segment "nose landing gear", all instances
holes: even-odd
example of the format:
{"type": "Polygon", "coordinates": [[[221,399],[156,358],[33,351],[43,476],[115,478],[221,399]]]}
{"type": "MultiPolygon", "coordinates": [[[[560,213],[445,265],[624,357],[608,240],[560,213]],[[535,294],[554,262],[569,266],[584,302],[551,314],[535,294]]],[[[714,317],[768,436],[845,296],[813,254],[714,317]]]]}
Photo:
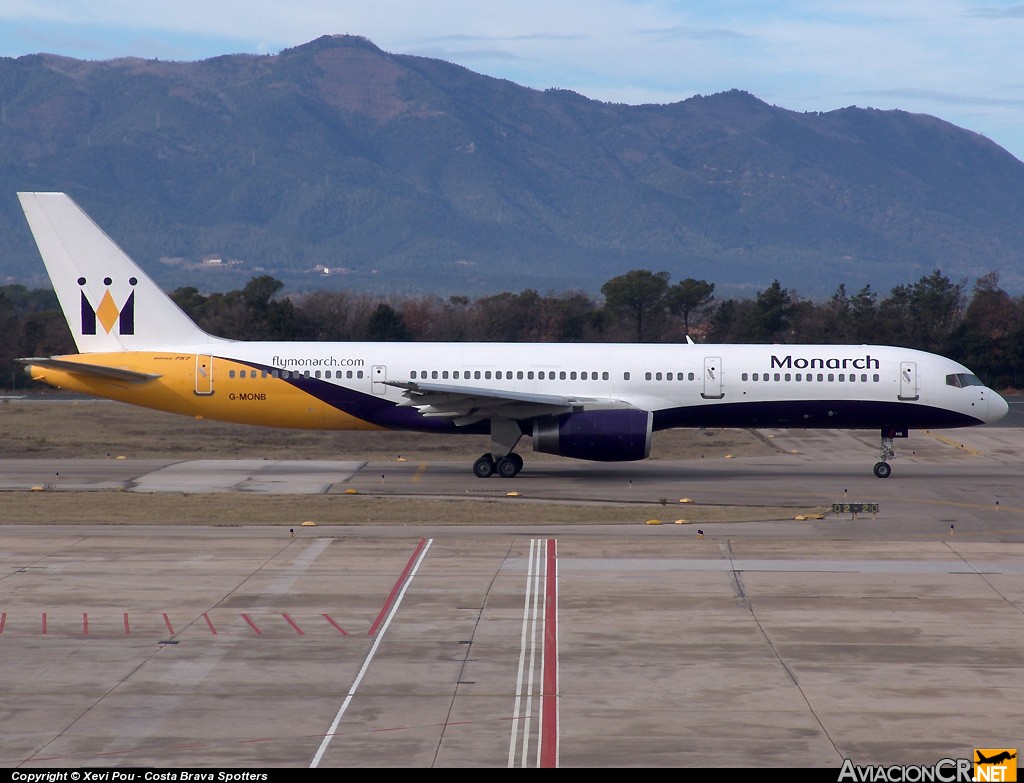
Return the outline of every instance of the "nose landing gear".
{"type": "Polygon", "coordinates": [[[880,461],[875,464],[873,470],[875,476],[879,478],[888,478],[891,474],[892,469],[888,461],[896,456],[893,446],[893,443],[896,432],[894,429],[882,429],[881,442],[880,461]]]}

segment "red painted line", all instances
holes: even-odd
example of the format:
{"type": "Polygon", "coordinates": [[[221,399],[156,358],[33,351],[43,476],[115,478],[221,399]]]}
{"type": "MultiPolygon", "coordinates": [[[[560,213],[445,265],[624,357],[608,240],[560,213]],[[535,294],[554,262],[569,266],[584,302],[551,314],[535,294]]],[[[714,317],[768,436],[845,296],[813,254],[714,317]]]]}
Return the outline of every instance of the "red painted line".
{"type": "Polygon", "coordinates": [[[88,621],[88,617],[87,613],[83,612],[82,616],[83,626],[83,635],[87,636],[89,632],[88,621]]]}
{"type": "Polygon", "coordinates": [[[0,633],[2,633],[6,622],[6,612],[3,612],[0,616],[0,633]]]}
{"type": "Polygon", "coordinates": [[[417,558],[426,545],[426,539],[420,539],[419,544],[407,563],[401,575],[395,584],[380,612],[368,631],[368,636],[373,636],[378,628],[385,618],[389,610],[415,563],[417,558]]]}
{"type": "Polygon", "coordinates": [[[257,635],[261,635],[261,631],[251,618],[246,614],[242,612],[241,616],[247,623],[253,629],[257,635]]]}
{"type": "Polygon", "coordinates": [[[163,618],[166,626],[170,635],[174,637],[175,633],[170,621],[167,612],[162,613],[163,618]]]}
{"type": "Polygon", "coordinates": [[[304,635],[304,633],[290,617],[287,613],[282,613],[282,615],[287,622],[288,622],[297,633],[299,635],[304,635]]]}
{"type": "Polygon", "coordinates": [[[128,613],[123,613],[123,620],[125,635],[130,635],[130,629],[129,622],[128,613]]]}
{"type": "Polygon", "coordinates": [[[203,613],[203,617],[212,635],[217,635],[217,631],[207,613],[203,613]]]}
{"type": "MultiPolygon", "coordinates": [[[[343,635],[348,635],[346,631],[327,614],[325,613],[321,615],[327,620],[327,622],[330,624],[343,635]]],[[[0,627],[0,631],[2,631],[2,627],[0,627]]]]}
{"type": "Polygon", "coordinates": [[[42,634],[46,635],[47,631],[47,613],[43,611],[42,616],[42,634]]]}
{"type": "Polygon", "coordinates": [[[545,586],[544,664],[543,687],[541,701],[541,726],[542,738],[540,768],[553,768],[557,766],[558,730],[558,695],[557,602],[557,571],[556,540],[547,539],[547,550],[545,586]]]}

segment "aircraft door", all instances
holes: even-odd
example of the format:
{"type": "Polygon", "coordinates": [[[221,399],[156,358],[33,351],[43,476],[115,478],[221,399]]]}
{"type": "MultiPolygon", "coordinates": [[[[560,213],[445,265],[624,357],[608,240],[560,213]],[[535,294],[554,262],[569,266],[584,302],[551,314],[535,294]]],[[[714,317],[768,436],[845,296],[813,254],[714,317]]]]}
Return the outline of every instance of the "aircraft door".
{"type": "Polygon", "coordinates": [[[213,395],[214,391],[213,382],[213,356],[209,354],[197,354],[196,357],[194,394],[198,396],[208,396],[213,395]]]}
{"type": "Polygon", "coordinates": [[[919,400],[916,363],[909,361],[902,361],[900,364],[900,388],[898,399],[904,401],[919,400]]]}
{"type": "Polygon", "coordinates": [[[387,379],[386,374],[386,366],[382,365],[375,365],[371,367],[372,390],[373,393],[380,396],[385,396],[389,387],[384,383],[387,379]]]}
{"type": "Polygon", "coordinates": [[[705,399],[720,399],[724,397],[722,374],[721,361],[721,357],[704,357],[703,390],[701,396],[705,399]]]}

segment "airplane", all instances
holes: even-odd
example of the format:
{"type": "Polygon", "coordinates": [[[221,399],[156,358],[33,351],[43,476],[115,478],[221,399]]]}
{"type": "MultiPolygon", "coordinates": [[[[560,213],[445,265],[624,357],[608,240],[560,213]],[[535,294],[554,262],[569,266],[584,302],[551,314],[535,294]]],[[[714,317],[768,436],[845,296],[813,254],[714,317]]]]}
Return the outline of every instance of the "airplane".
{"type": "Polygon", "coordinates": [[[531,438],[534,451],[593,461],[628,461],[648,458],[654,432],[679,427],[878,429],[882,447],[873,473],[880,478],[890,477],[894,439],[905,437],[910,429],[964,427],[998,421],[1008,412],[1007,402],[963,365],[939,355],[900,347],[873,345],[770,345],[686,344],[591,344],[327,342],[254,342],[229,340],[205,333],[66,193],[26,192],[17,194],[77,345],[78,354],[20,359],[32,379],[58,387],[145,407],[209,419],[291,428],[490,434],[490,448],[471,467],[478,478],[517,476],[525,463],[515,449],[524,436],[531,438]]]}
{"type": "Polygon", "coordinates": [[[975,763],[980,764],[988,764],[997,765],[1005,761],[1015,759],[1018,755],[1015,753],[1011,753],[1007,751],[1003,751],[990,758],[985,757],[980,751],[976,750],[977,760],[975,763]]]}

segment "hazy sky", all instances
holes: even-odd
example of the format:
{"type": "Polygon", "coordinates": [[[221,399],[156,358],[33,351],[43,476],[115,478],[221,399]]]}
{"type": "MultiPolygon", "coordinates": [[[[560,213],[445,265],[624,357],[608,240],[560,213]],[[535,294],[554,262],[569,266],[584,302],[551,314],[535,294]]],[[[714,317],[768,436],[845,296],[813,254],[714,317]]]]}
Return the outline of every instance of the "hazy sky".
{"type": "Polygon", "coordinates": [[[1024,160],[1024,0],[745,0],[586,0],[520,0],[516,2],[380,0],[362,2],[301,0],[0,0],[0,57],[49,52],[84,59],[108,59],[126,55],[173,60],[192,60],[239,52],[272,54],[329,33],[363,35],[385,51],[434,57],[530,87],[571,89],[596,100],[629,103],[665,103],[739,87],[776,106],[799,111],[825,111],[853,105],[931,114],[986,136],[1024,160]]]}

